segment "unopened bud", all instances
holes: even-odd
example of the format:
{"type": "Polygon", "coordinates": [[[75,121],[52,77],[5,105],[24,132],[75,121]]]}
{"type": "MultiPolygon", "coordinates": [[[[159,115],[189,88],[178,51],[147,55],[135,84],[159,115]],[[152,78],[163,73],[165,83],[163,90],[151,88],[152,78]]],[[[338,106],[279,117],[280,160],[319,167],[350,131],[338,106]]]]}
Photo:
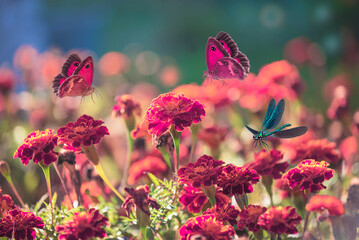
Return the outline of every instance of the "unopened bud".
{"type": "Polygon", "coordinates": [[[0,172],[5,178],[9,176],[10,176],[10,168],[7,162],[5,161],[0,161],[0,172]]]}

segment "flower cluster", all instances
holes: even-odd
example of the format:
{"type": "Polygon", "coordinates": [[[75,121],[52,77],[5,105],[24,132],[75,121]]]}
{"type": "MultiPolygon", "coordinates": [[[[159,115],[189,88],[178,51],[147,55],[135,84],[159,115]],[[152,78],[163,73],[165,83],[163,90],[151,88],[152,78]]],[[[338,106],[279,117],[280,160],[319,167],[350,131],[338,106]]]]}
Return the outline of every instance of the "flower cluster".
{"type": "Polygon", "coordinates": [[[288,183],[291,189],[296,188],[294,187],[299,186],[301,191],[307,190],[310,192],[316,192],[327,187],[323,185],[323,181],[331,179],[335,171],[326,167],[330,164],[324,161],[318,162],[312,159],[307,159],[309,160],[304,160],[296,167],[290,170],[281,177],[288,179],[288,183]]]}
{"type": "Polygon", "coordinates": [[[36,131],[31,133],[24,139],[24,143],[18,148],[14,154],[14,158],[20,158],[23,164],[27,165],[31,159],[36,163],[42,163],[48,165],[52,163],[57,160],[58,153],[54,151],[54,147],[58,145],[58,138],[52,129],[47,129],[44,131],[36,131]]]}

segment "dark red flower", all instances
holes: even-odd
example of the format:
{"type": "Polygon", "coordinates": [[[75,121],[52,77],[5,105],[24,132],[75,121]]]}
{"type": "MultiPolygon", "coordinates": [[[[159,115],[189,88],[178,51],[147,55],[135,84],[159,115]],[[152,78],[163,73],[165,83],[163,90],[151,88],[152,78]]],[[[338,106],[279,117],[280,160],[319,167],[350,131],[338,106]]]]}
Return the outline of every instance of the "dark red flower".
{"type": "Polygon", "coordinates": [[[256,184],[259,181],[260,177],[255,170],[252,170],[246,167],[237,167],[232,164],[230,164],[223,168],[222,172],[218,178],[218,186],[223,187],[223,193],[229,196],[237,195],[242,195],[247,193],[251,193],[253,190],[252,184],[256,184]]]}
{"type": "Polygon", "coordinates": [[[158,136],[162,135],[165,132],[173,125],[176,131],[183,131],[184,128],[190,126],[194,123],[198,123],[201,121],[201,117],[205,116],[205,112],[204,107],[200,102],[187,98],[182,94],[176,95],[172,93],[161,94],[161,95],[153,100],[150,106],[146,112],[145,118],[149,123],[148,129],[150,134],[154,134],[158,136]]]}
{"type": "Polygon", "coordinates": [[[332,216],[339,216],[344,214],[345,212],[344,206],[340,200],[333,196],[321,195],[316,195],[312,197],[311,197],[305,208],[308,211],[318,212],[322,212],[324,209],[328,210],[329,214],[332,216]]]}
{"type": "Polygon", "coordinates": [[[330,164],[324,161],[318,162],[313,159],[307,159],[298,164],[298,166],[290,170],[281,177],[288,179],[288,183],[291,189],[295,188],[296,186],[300,186],[300,191],[308,190],[311,192],[316,192],[327,187],[323,185],[323,181],[331,179],[335,171],[326,167],[330,164]]]}
{"type": "Polygon", "coordinates": [[[0,186],[0,220],[3,217],[6,212],[15,208],[15,207],[14,203],[12,199],[9,195],[5,194],[2,193],[2,190],[0,186]]]}
{"type": "Polygon", "coordinates": [[[10,210],[7,215],[0,220],[0,237],[7,237],[8,239],[23,240],[23,239],[32,240],[36,238],[36,233],[34,228],[42,229],[44,227],[44,223],[40,217],[36,217],[33,212],[25,212],[18,209],[10,210]]]}
{"type": "Polygon", "coordinates": [[[229,225],[225,225],[221,222],[216,219],[215,215],[203,215],[188,219],[184,225],[179,229],[180,240],[190,240],[195,239],[199,237],[202,237],[207,240],[231,240],[235,233],[233,227],[229,225]]]}
{"type": "Polygon", "coordinates": [[[112,109],[113,116],[118,117],[122,117],[126,119],[130,118],[138,116],[137,117],[141,115],[141,110],[140,103],[134,100],[134,98],[130,95],[125,94],[125,95],[118,96],[114,99],[117,103],[117,104],[113,106],[113,111],[112,109]]]}
{"type": "Polygon", "coordinates": [[[279,151],[272,149],[269,151],[264,150],[266,149],[261,149],[263,150],[255,154],[255,160],[243,166],[256,170],[257,173],[262,176],[265,175],[269,175],[273,177],[275,179],[281,178],[282,175],[285,171],[289,165],[287,162],[282,160],[283,158],[283,154],[279,151]]]}
{"type": "Polygon", "coordinates": [[[298,233],[296,226],[301,222],[302,218],[297,214],[296,209],[290,206],[284,207],[279,206],[277,207],[272,207],[270,208],[258,218],[258,223],[261,227],[270,232],[277,234],[294,234],[298,233]]]}
{"type": "Polygon", "coordinates": [[[14,158],[19,157],[24,165],[28,164],[31,159],[34,163],[38,163],[42,162],[43,164],[48,165],[57,160],[57,155],[58,153],[54,151],[54,147],[57,145],[58,139],[57,135],[53,133],[53,129],[47,129],[44,131],[36,131],[31,133],[24,139],[24,143],[18,148],[14,154],[14,158]]]}
{"type": "Polygon", "coordinates": [[[317,140],[310,140],[303,143],[298,146],[297,145],[295,157],[294,157],[291,162],[296,163],[305,159],[314,159],[317,161],[322,161],[322,160],[326,161],[330,163],[336,163],[338,162],[340,158],[340,154],[335,150],[336,146],[336,142],[330,142],[329,143],[327,139],[321,139],[317,140]]]}
{"type": "Polygon", "coordinates": [[[202,214],[204,215],[209,214],[213,214],[216,218],[218,220],[224,223],[224,224],[228,223],[233,226],[233,225],[237,224],[237,218],[239,214],[239,210],[235,209],[235,207],[231,205],[226,205],[222,206],[208,209],[202,214]]]}
{"type": "MultiPolygon", "coordinates": [[[[186,207],[187,211],[191,213],[199,213],[203,208],[205,204],[209,201],[207,197],[203,192],[201,188],[195,188],[191,186],[185,186],[181,192],[180,193],[179,202],[183,205],[181,206],[186,207]]],[[[218,189],[220,188],[216,188],[215,193],[216,206],[224,206],[228,205],[231,201],[229,197],[223,194],[221,190],[218,189]]]]}
{"type": "Polygon", "coordinates": [[[55,230],[59,234],[58,238],[61,240],[72,240],[79,239],[84,240],[91,239],[96,237],[103,238],[107,235],[103,227],[108,224],[108,218],[104,216],[96,209],[92,208],[85,212],[78,212],[74,213],[73,217],[63,225],[56,226],[55,230]]]}
{"type": "Polygon", "coordinates": [[[254,232],[258,232],[259,231],[261,227],[258,223],[258,219],[260,215],[264,213],[267,209],[268,208],[262,207],[259,205],[253,205],[251,204],[246,207],[240,211],[239,215],[240,219],[239,219],[237,227],[239,230],[243,231],[245,227],[250,231],[254,232]]]}
{"type": "Polygon", "coordinates": [[[199,130],[197,134],[198,139],[199,139],[207,144],[212,150],[218,149],[219,145],[224,141],[226,136],[228,133],[227,129],[225,128],[218,127],[214,126],[210,126],[212,127],[209,127],[199,130]]]}
{"type": "Polygon", "coordinates": [[[122,207],[126,208],[127,212],[130,213],[131,209],[135,206],[140,209],[146,214],[150,216],[149,206],[153,207],[151,208],[159,209],[160,207],[156,200],[150,197],[149,196],[150,188],[146,185],[141,185],[143,186],[138,186],[136,189],[132,188],[125,188],[125,190],[130,196],[126,197],[125,201],[122,205],[122,207]]]}
{"type": "Polygon", "coordinates": [[[79,148],[81,145],[88,146],[99,143],[102,137],[109,134],[107,127],[101,126],[104,122],[101,120],[94,120],[91,116],[83,115],[77,119],[74,123],[70,122],[63,127],[59,128],[57,132],[59,139],[59,144],[67,144],[75,148],[79,148]]]}
{"type": "Polygon", "coordinates": [[[221,160],[216,160],[212,157],[207,155],[203,155],[194,163],[189,163],[184,167],[180,168],[177,173],[179,180],[178,179],[179,184],[186,184],[191,185],[196,188],[201,187],[201,185],[210,186],[217,183],[218,176],[221,174],[224,162],[221,160]]]}

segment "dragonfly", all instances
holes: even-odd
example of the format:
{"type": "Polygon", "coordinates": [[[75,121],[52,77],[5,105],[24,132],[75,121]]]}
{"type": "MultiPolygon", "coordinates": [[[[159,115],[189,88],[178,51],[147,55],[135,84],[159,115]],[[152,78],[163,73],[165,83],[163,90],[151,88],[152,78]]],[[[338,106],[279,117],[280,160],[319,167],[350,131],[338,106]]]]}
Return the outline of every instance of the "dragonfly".
{"type": "Polygon", "coordinates": [[[291,126],[291,124],[285,124],[277,129],[273,130],[279,123],[281,120],[283,115],[285,104],[284,99],[282,99],[276,104],[275,100],[271,98],[266,114],[263,125],[260,131],[255,130],[246,125],[245,126],[253,135],[254,142],[253,142],[252,146],[256,147],[259,141],[260,147],[262,144],[267,147],[269,146],[266,142],[269,136],[280,138],[292,138],[303,135],[307,132],[308,128],[309,127],[303,126],[288,129],[284,129],[291,126]]]}

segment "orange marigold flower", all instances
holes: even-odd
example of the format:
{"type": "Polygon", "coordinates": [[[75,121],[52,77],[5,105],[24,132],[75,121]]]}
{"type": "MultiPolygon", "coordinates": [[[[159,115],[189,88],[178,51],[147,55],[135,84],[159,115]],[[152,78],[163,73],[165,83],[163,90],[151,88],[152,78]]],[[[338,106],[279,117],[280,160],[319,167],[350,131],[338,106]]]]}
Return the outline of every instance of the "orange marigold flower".
{"type": "Polygon", "coordinates": [[[335,150],[336,146],[336,142],[330,142],[329,143],[327,139],[321,139],[317,140],[310,140],[301,144],[297,146],[295,156],[292,160],[291,163],[296,163],[305,159],[314,159],[317,161],[322,161],[322,160],[326,161],[330,163],[336,163],[338,162],[340,158],[340,154],[335,150]]]}
{"type": "Polygon", "coordinates": [[[324,161],[318,162],[313,159],[307,159],[298,164],[298,166],[290,170],[281,177],[288,179],[288,183],[291,189],[296,188],[294,187],[299,186],[301,191],[305,190],[309,190],[309,192],[316,192],[327,187],[323,185],[323,181],[331,179],[335,171],[326,167],[330,164],[324,161]]]}
{"type": "Polygon", "coordinates": [[[216,219],[215,215],[203,215],[188,219],[184,225],[179,229],[180,240],[185,240],[196,239],[203,236],[203,239],[212,240],[231,240],[235,233],[233,227],[229,225],[225,225],[220,221],[216,219]]]}
{"type": "Polygon", "coordinates": [[[141,115],[141,110],[140,103],[134,100],[134,98],[130,95],[125,94],[125,95],[118,96],[114,99],[117,103],[117,104],[113,106],[112,114],[116,117],[122,117],[125,119],[141,115]]]}
{"type": "Polygon", "coordinates": [[[55,132],[51,129],[47,129],[44,131],[36,131],[31,133],[24,139],[24,143],[18,148],[14,154],[14,158],[19,157],[24,165],[28,164],[31,159],[36,163],[42,163],[48,165],[57,160],[57,155],[58,153],[54,151],[54,147],[57,145],[58,139],[57,135],[52,132],[55,132]]]}
{"type": "Polygon", "coordinates": [[[219,145],[224,141],[228,133],[228,130],[225,128],[213,126],[198,130],[197,138],[201,140],[207,144],[211,149],[218,149],[219,145]]]}
{"type": "MultiPolygon", "coordinates": [[[[189,213],[199,213],[208,202],[208,198],[203,192],[201,188],[195,188],[191,186],[185,186],[181,192],[180,194],[179,201],[182,205],[184,208],[185,206],[189,213]]],[[[229,197],[223,194],[223,192],[217,188],[216,187],[215,194],[216,206],[223,206],[228,205],[231,201],[229,197]]]]}
{"type": "Polygon", "coordinates": [[[231,205],[225,206],[227,205],[224,206],[207,209],[202,215],[211,214],[215,215],[216,219],[224,223],[224,224],[228,223],[233,226],[233,225],[237,224],[237,218],[239,214],[239,210],[235,209],[235,207],[231,205]]]}
{"type": "Polygon", "coordinates": [[[85,212],[75,212],[71,219],[63,225],[56,226],[55,230],[59,235],[59,240],[66,240],[79,239],[84,240],[91,239],[97,237],[103,238],[107,235],[103,227],[108,224],[108,218],[104,216],[96,209],[92,208],[85,212]]]}
{"type": "Polygon", "coordinates": [[[179,184],[186,184],[191,185],[196,188],[201,187],[201,185],[208,186],[213,185],[217,183],[218,176],[221,174],[224,162],[221,160],[216,160],[212,157],[207,155],[203,155],[194,163],[189,163],[184,167],[180,168],[177,173],[179,180],[178,179],[179,184]]]}
{"type": "Polygon", "coordinates": [[[126,197],[125,201],[122,205],[122,207],[126,208],[128,214],[130,213],[132,208],[136,205],[136,208],[140,209],[146,214],[150,217],[149,205],[153,208],[158,209],[160,208],[160,206],[154,198],[149,197],[150,188],[146,185],[141,185],[143,186],[138,186],[136,189],[132,188],[125,188],[125,190],[130,196],[126,197]]]}
{"type": "Polygon", "coordinates": [[[266,230],[273,233],[278,234],[294,234],[298,233],[296,226],[300,223],[302,219],[296,211],[296,209],[290,206],[284,207],[278,206],[280,207],[272,207],[258,217],[258,225],[262,226],[266,230]]]}
{"type": "Polygon", "coordinates": [[[167,172],[168,166],[167,168],[167,164],[163,161],[161,157],[149,155],[144,158],[140,160],[133,163],[129,169],[129,175],[127,181],[129,185],[133,185],[136,182],[141,178],[148,175],[145,174],[147,173],[151,173],[157,176],[162,175],[167,172]]]}
{"type": "Polygon", "coordinates": [[[284,173],[289,165],[287,162],[282,160],[283,158],[283,154],[279,151],[272,149],[269,151],[264,150],[266,149],[261,149],[263,150],[255,154],[255,160],[243,166],[256,170],[257,173],[262,176],[265,175],[269,175],[273,177],[275,179],[281,178],[282,174],[283,173],[284,173]]]}
{"type": "Polygon", "coordinates": [[[237,167],[232,164],[230,164],[223,168],[222,172],[218,178],[218,186],[223,187],[223,193],[227,195],[227,196],[240,195],[253,192],[252,184],[256,184],[259,181],[260,177],[255,170],[252,170],[246,167],[237,167]]]}
{"type": "Polygon", "coordinates": [[[176,131],[183,131],[184,128],[190,126],[194,123],[198,123],[201,121],[201,117],[205,116],[205,112],[204,107],[200,102],[187,98],[182,94],[176,95],[172,93],[161,94],[161,95],[153,100],[149,108],[147,109],[145,117],[149,122],[148,130],[150,134],[154,134],[158,136],[162,135],[165,132],[173,125],[176,131]]]}
{"type": "Polygon", "coordinates": [[[34,228],[42,229],[45,225],[41,218],[36,216],[31,212],[25,212],[18,209],[10,210],[7,215],[0,220],[0,237],[7,237],[8,239],[23,240],[27,239],[28,240],[32,240],[36,238],[36,233],[34,228]]]}
{"type": "Polygon", "coordinates": [[[88,146],[99,143],[102,137],[109,134],[107,127],[101,126],[104,122],[101,120],[95,120],[91,116],[85,115],[80,116],[75,122],[70,122],[63,127],[59,128],[57,132],[59,139],[59,144],[67,144],[75,148],[79,148],[81,145],[88,146]]]}
{"type": "Polygon", "coordinates": [[[321,195],[316,195],[312,197],[311,197],[305,208],[308,211],[318,212],[322,212],[326,208],[331,216],[336,216],[343,215],[345,212],[344,206],[340,200],[333,196],[321,195]]]}
{"type": "Polygon", "coordinates": [[[259,205],[253,205],[251,204],[246,207],[240,211],[239,216],[240,218],[238,222],[237,228],[242,231],[243,231],[245,227],[250,231],[254,232],[258,232],[259,231],[261,226],[259,225],[258,224],[258,219],[260,215],[264,213],[267,209],[268,208],[262,207],[259,205]]]}

